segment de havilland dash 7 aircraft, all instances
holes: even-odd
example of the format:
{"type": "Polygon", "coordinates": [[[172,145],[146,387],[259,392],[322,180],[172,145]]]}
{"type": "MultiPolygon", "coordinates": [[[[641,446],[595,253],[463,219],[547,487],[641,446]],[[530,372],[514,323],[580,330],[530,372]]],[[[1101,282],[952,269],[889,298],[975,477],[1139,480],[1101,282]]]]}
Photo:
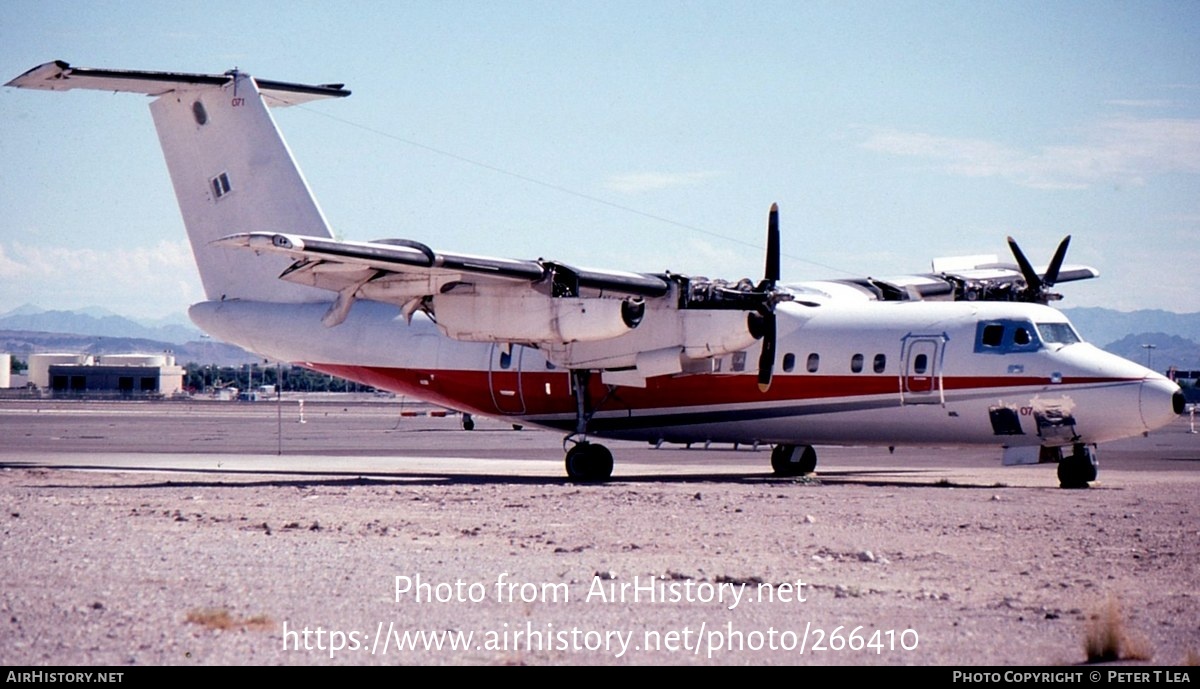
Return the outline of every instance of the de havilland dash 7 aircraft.
{"type": "Polygon", "coordinates": [[[576,481],[605,481],[613,471],[613,455],[594,437],[674,443],[719,442],[774,445],[770,463],[779,476],[803,475],[816,469],[815,445],[994,446],[1006,464],[1057,462],[1060,485],[1081,488],[1097,478],[1095,444],[1148,433],[1175,420],[1185,404],[1179,388],[1165,377],[1085,343],[1062,313],[1052,307],[1054,284],[1098,276],[1090,267],[1063,265],[1069,236],[1041,271],[1008,239],[1015,264],[980,256],[936,260],[929,274],[782,284],[778,208],[770,208],[764,278],[726,281],[670,272],[648,274],[583,268],[551,260],[513,260],[439,251],[415,240],[337,241],[267,109],[350,95],[340,84],[308,85],[258,79],[236,70],[217,75],[75,68],[56,61],[29,70],[6,85],[56,91],[83,89],[146,94],[207,298],[189,309],[191,318],[207,333],[257,353],[459,410],[563,431],[567,475],[576,481]]]}

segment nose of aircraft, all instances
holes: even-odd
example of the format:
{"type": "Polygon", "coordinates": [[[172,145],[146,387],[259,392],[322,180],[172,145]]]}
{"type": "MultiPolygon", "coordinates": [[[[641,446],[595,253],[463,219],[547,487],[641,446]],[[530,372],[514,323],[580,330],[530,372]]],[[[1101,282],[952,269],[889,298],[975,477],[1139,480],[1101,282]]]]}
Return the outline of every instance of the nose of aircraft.
{"type": "Polygon", "coordinates": [[[1143,422],[1148,430],[1154,430],[1162,427],[1172,422],[1184,411],[1185,401],[1183,394],[1178,385],[1162,376],[1148,377],[1141,383],[1140,396],[1140,410],[1143,422]]]}

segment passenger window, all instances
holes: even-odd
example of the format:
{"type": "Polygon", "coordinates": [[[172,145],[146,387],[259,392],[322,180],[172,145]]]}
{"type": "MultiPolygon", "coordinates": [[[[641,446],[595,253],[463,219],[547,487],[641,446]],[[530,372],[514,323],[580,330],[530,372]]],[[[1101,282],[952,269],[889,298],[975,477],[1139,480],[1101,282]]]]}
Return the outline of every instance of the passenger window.
{"type": "Polygon", "coordinates": [[[928,358],[926,354],[918,354],[913,361],[913,372],[918,375],[921,375],[926,373],[928,365],[928,358]]]}
{"type": "Polygon", "coordinates": [[[731,357],[731,371],[736,372],[745,371],[746,351],[739,351],[733,353],[731,357]]]}
{"type": "Polygon", "coordinates": [[[793,372],[795,365],[795,355],[792,353],[786,353],[783,358],[783,370],[786,372],[793,372]]]}
{"type": "Polygon", "coordinates": [[[886,355],[881,353],[874,356],[873,369],[875,373],[883,373],[886,368],[886,355]]]}
{"type": "Polygon", "coordinates": [[[862,353],[857,353],[852,356],[851,363],[851,369],[852,373],[860,373],[863,369],[864,361],[864,357],[862,353]]]}
{"type": "Polygon", "coordinates": [[[819,366],[819,355],[816,353],[812,353],[808,356],[807,363],[807,371],[810,373],[817,373],[819,366]]]}
{"type": "Polygon", "coordinates": [[[506,370],[510,368],[512,359],[511,352],[509,351],[501,351],[499,363],[501,368],[506,370]]]}
{"type": "Polygon", "coordinates": [[[1001,345],[1003,340],[1004,326],[999,324],[992,324],[984,327],[981,339],[982,344],[986,346],[997,347],[1001,345]]]}

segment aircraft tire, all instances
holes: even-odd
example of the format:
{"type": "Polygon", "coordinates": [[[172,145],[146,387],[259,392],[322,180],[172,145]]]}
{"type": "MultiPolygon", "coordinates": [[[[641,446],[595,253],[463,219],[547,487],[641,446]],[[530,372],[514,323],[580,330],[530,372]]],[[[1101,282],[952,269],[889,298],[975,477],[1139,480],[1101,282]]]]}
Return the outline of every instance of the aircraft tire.
{"type": "Polygon", "coordinates": [[[475,427],[475,422],[469,414],[464,414],[462,420],[462,426],[463,430],[468,431],[472,431],[475,427]]]}
{"type": "Polygon", "coordinates": [[[815,449],[808,445],[798,446],[782,444],[777,446],[772,450],[771,463],[775,475],[782,477],[795,477],[814,473],[817,462],[815,449]]]}
{"type": "Polygon", "coordinates": [[[1058,476],[1061,488],[1070,489],[1085,488],[1089,487],[1089,483],[1097,479],[1098,473],[1098,465],[1093,450],[1083,445],[1076,445],[1071,455],[1064,455],[1058,466],[1058,476]]]}
{"type": "Polygon", "coordinates": [[[608,480],[611,476],[614,462],[612,454],[605,446],[586,442],[579,442],[566,453],[565,463],[568,479],[579,482],[600,482],[608,480]]]}

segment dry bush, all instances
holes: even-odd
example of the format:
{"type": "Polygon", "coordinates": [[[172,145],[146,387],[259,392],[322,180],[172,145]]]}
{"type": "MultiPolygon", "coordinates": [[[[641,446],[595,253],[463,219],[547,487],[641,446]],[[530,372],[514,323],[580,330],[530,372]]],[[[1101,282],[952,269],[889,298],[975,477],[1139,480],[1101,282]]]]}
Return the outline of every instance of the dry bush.
{"type": "Polygon", "coordinates": [[[245,630],[271,630],[274,625],[270,618],[264,615],[259,615],[247,618],[239,619],[233,616],[227,608],[203,608],[187,612],[186,622],[199,625],[209,630],[228,630],[238,628],[245,630]]]}
{"type": "Polygon", "coordinates": [[[1128,632],[1117,598],[1110,593],[1097,611],[1090,615],[1086,623],[1084,645],[1086,656],[1088,663],[1110,662],[1120,660],[1150,660],[1153,656],[1153,650],[1148,640],[1142,636],[1128,632]]]}

